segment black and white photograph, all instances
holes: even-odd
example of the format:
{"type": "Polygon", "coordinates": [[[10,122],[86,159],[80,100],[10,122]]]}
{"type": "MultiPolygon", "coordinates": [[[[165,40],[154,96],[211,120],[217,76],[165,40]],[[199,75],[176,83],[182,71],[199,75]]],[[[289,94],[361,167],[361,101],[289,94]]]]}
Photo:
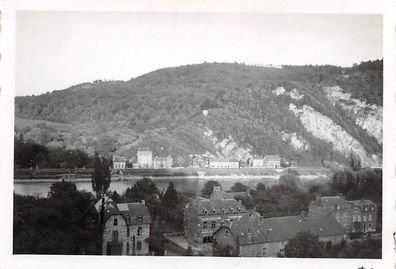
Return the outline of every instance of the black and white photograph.
{"type": "Polygon", "coordinates": [[[51,255],[104,256],[171,256],[185,259],[215,257],[212,262],[252,258],[264,265],[266,260],[284,261],[290,258],[320,258],[329,262],[340,260],[382,260],[387,247],[383,243],[383,196],[384,94],[384,14],[374,13],[200,11],[168,10],[161,11],[109,10],[22,10],[14,12],[14,54],[13,131],[12,160],[12,196],[9,206],[12,213],[11,255],[15,257],[38,257],[51,255]]]}

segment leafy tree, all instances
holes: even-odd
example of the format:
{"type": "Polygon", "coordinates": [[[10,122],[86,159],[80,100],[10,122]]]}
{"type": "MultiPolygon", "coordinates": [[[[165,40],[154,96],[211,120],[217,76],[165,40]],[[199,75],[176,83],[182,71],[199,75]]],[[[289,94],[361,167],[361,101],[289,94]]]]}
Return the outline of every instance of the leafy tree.
{"type": "Polygon", "coordinates": [[[97,214],[94,208],[94,198],[92,194],[84,191],[78,191],[76,187],[73,183],[64,181],[55,183],[50,188],[49,197],[45,198],[29,196],[23,196],[14,194],[14,223],[13,250],[15,254],[61,254],[65,255],[70,254],[78,255],[85,254],[99,254],[101,245],[101,235],[99,227],[96,223],[97,218],[97,214]]]}
{"type": "Polygon", "coordinates": [[[162,198],[162,204],[164,207],[171,208],[175,208],[179,202],[178,192],[176,190],[172,181],[168,184],[168,187],[164,194],[162,198]]]}
{"type": "Polygon", "coordinates": [[[318,239],[319,237],[310,233],[304,232],[299,232],[295,237],[289,240],[285,247],[285,257],[304,258],[317,258],[325,256],[324,247],[322,243],[318,239]]]}
{"type": "Polygon", "coordinates": [[[201,192],[202,197],[207,198],[209,198],[212,192],[213,192],[213,188],[216,186],[221,186],[219,182],[214,180],[210,180],[206,182],[204,187],[201,192]]]}
{"type": "Polygon", "coordinates": [[[299,177],[290,173],[283,175],[281,175],[279,179],[279,183],[278,184],[282,186],[287,186],[295,189],[301,186],[301,182],[299,177]]]}
{"type": "Polygon", "coordinates": [[[102,196],[110,186],[111,178],[110,167],[110,163],[107,159],[95,152],[95,156],[94,169],[92,175],[92,188],[94,192],[95,192],[98,198],[102,196]]]}
{"type": "Polygon", "coordinates": [[[248,187],[243,184],[239,182],[236,182],[231,188],[232,191],[237,192],[246,192],[248,188],[248,187]]]}
{"type": "Polygon", "coordinates": [[[213,250],[212,252],[213,256],[227,257],[231,257],[236,256],[236,252],[233,247],[229,245],[223,246],[220,245],[217,241],[218,240],[214,240],[213,245],[213,250]]]}

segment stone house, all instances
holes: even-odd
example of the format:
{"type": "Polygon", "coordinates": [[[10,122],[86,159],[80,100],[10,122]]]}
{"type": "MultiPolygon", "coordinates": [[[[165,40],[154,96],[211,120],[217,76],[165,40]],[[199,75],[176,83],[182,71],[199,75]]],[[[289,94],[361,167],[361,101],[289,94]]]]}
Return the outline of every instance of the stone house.
{"type": "Polygon", "coordinates": [[[265,164],[265,162],[264,158],[253,158],[251,161],[252,167],[257,168],[263,168],[265,164]]]}
{"type": "Polygon", "coordinates": [[[161,157],[155,156],[153,160],[153,167],[154,169],[165,168],[171,168],[173,165],[173,159],[170,155],[166,157],[161,157]]]}
{"type": "Polygon", "coordinates": [[[123,170],[127,167],[126,166],[127,159],[123,157],[117,156],[113,156],[113,169],[116,170],[123,170]]]}
{"type": "Polygon", "coordinates": [[[140,203],[124,203],[116,204],[115,202],[106,204],[104,215],[105,219],[104,224],[102,251],[103,255],[149,255],[149,246],[148,242],[150,231],[151,217],[143,199],[140,203]]]}
{"type": "Polygon", "coordinates": [[[328,197],[318,197],[309,204],[309,216],[321,215],[325,214],[334,218],[346,229],[348,233],[353,232],[372,232],[376,231],[377,207],[372,201],[368,200],[347,201],[341,196],[332,196],[328,197]]]}
{"type": "Polygon", "coordinates": [[[153,160],[152,151],[148,151],[147,150],[143,151],[137,151],[137,164],[138,168],[153,168],[153,160]]]}
{"type": "Polygon", "coordinates": [[[213,233],[221,227],[230,225],[233,222],[241,218],[246,212],[245,207],[238,201],[232,198],[224,198],[224,194],[220,187],[215,186],[209,199],[198,197],[189,202],[184,210],[184,229],[183,233],[189,243],[193,245],[204,244],[211,244],[213,241],[213,233]]]}
{"type": "Polygon", "coordinates": [[[230,247],[233,255],[243,257],[275,257],[284,255],[284,248],[288,241],[296,236],[300,232],[308,232],[319,236],[319,240],[325,242],[339,243],[346,238],[346,230],[333,218],[329,218],[321,216],[309,217],[304,214],[296,216],[292,216],[269,218],[263,218],[258,215],[252,214],[244,217],[228,226],[220,227],[214,234],[214,240],[221,248],[230,247]]]}
{"type": "Polygon", "coordinates": [[[274,169],[281,168],[281,157],[278,155],[265,155],[264,158],[264,167],[267,168],[272,168],[274,169]]]}

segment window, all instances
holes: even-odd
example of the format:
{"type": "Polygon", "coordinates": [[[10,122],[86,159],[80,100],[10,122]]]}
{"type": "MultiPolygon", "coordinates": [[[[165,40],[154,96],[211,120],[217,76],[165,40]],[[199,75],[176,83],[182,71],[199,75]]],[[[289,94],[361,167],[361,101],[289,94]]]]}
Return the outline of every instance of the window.
{"type": "Polygon", "coordinates": [[[205,216],[208,212],[205,208],[204,211],[205,216]]]}
{"type": "Polygon", "coordinates": [[[368,216],[368,220],[371,221],[372,221],[372,215],[370,213],[368,216]]]}
{"type": "Polygon", "coordinates": [[[118,224],[118,219],[116,218],[114,218],[113,223],[114,226],[117,226],[118,224]]]}
{"type": "Polygon", "coordinates": [[[367,221],[367,216],[365,214],[363,217],[363,221],[367,221]]]}
{"type": "Polygon", "coordinates": [[[215,214],[216,213],[216,209],[214,207],[212,210],[212,214],[215,214]]]}
{"type": "Polygon", "coordinates": [[[126,216],[126,220],[129,225],[130,222],[130,216],[128,213],[126,216]]]}
{"type": "Polygon", "coordinates": [[[212,228],[215,228],[216,226],[216,221],[212,221],[212,228]]]}
{"type": "Polygon", "coordinates": [[[237,208],[238,212],[241,212],[241,208],[239,207],[237,208]]]}
{"type": "Polygon", "coordinates": [[[374,205],[373,207],[372,205],[371,210],[374,211],[375,209],[374,205]]]}
{"type": "Polygon", "coordinates": [[[136,249],[139,250],[143,249],[142,248],[142,242],[141,241],[137,241],[136,249]]]}
{"type": "Polygon", "coordinates": [[[142,235],[142,228],[143,227],[139,226],[137,231],[137,235],[140,236],[142,235]]]}
{"type": "Polygon", "coordinates": [[[263,247],[262,251],[263,249],[263,257],[266,257],[267,255],[267,248],[265,247],[263,247]]]}
{"type": "Polygon", "coordinates": [[[230,210],[230,213],[233,213],[234,209],[233,211],[233,208],[228,209],[230,210]]]}
{"type": "Polygon", "coordinates": [[[365,210],[366,211],[368,211],[368,207],[366,205],[365,210]]]}
{"type": "Polygon", "coordinates": [[[127,237],[131,236],[130,235],[130,228],[128,226],[127,231],[127,237]]]}
{"type": "Polygon", "coordinates": [[[138,220],[139,222],[143,222],[143,217],[142,213],[139,213],[138,216],[138,220]]]}
{"type": "Polygon", "coordinates": [[[112,234],[112,241],[114,242],[118,242],[118,231],[113,231],[112,234]]]}
{"type": "Polygon", "coordinates": [[[223,215],[225,212],[225,208],[223,208],[222,211],[223,215]]]}
{"type": "Polygon", "coordinates": [[[222,227],[224,225],[224,221],[222,219],[221,224],[222,227]]]}
{"type": "Polygon", "coordinates": [[[227,237],[228,239],[229,235],[229,231],[227,230],[225,230],[225,237],[227,237]]]}
{"type": "Polygon", "coordinates": [[[361,219],[361,215],[358,215],[357,217],[357,221],[359,221],[360,223],[361,219]]]}
{"type": "Polygon", "coordinates": [[[203,229],[206,229],[207,227],[207,222],[205,220],[203,223],[203,229]]]}
{"type": "Polygon", "coordinates": [[[356,222],[356,218],[357,219],[355,214],[354,216],[353,214],[353,222],[356,222]]]}

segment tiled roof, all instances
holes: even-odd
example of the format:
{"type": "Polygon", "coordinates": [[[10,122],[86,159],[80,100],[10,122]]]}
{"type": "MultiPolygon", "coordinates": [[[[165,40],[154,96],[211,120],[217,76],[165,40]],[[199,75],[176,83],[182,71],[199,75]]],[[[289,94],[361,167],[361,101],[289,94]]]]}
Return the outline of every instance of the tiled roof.
{"type": "Polygon", "coordinates": [[[222,211],[223,209],[227,210],[224,212],[229,213],[229,208],[233,208],[234,212],[235,213],[236,213],[238,208],[240,208],[240,212],[242,213],[246,212],[246,210],[244,206],[239,202],[234,199],[228,199],[214,200],[206,199],[201,197],[197,197],[190,202],[188,206],[191,208],[195,208],[198,212],[199,215],[204,215],[204,211],[207,210],[208,214],[213,214],[211,209],[216,209],[216,210],[215,214],[219,214],[223,212],[222,211]]]}
{"type": "Polygon", "coordinates": [[[369,206],[373,205],[375,206],[377,205],[370,200],[354,200],[352,201],[348,201],[351,203],[355,206],[369,206]]]}
{"type": "Polygon", "coordinates": [[[256,217],[252,217],[244,216],[240,221],[235,221],[231,224],[230,229],[235,238],[239,238],[240,245],[245,245],[257,243],[274,242],[279,242],[286,241],[293,238],[298,232],[308,232],[323,237],[338,235],[342,235],[346,233],[345,229],[333,218],[326,216],[306,217],[299,215],[297,216],[291,216],[260,219],[256,217]]]}
{"type": "Polygon", "coordinates": [[[117,206],[107,207],[105,210],[105,219],[107,219],[112,215],[122,215],[126,221],[128,225],[143,224],[147,224],[151,223],[151,216],[148,210],[147,206],[141,203],[123,203],[119,204],[114,204],[117,206]]]}
{"type": "Polygon", "coordinates": [[[325,206],[345,205],[348,205],[348,201],[346,201],[343,197],[339,196],[330,196],[326,197],[321,197],[311,202],[313,203],[313,204],[325,206]]]}
{"type": "Polygon", "coordinates": [[[126,162],[126,158],[124,157],[117,156],[113,156],[113,162],[126,162]]]}

